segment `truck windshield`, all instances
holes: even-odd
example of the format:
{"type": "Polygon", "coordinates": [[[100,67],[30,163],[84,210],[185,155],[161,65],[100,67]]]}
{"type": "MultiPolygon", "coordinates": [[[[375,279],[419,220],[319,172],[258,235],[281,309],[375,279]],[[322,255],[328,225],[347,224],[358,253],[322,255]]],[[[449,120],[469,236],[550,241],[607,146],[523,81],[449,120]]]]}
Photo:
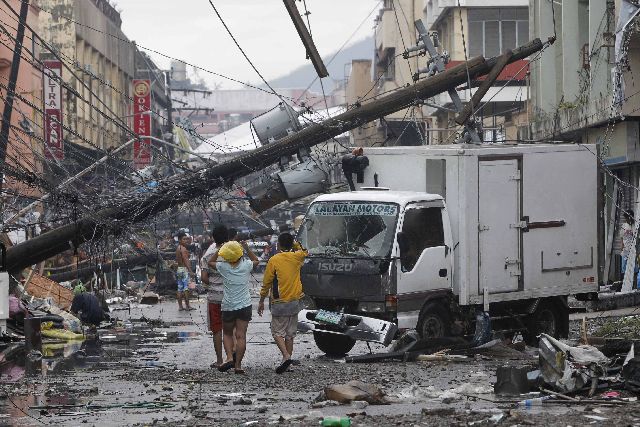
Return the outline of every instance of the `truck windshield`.
{"type": "Polygon", "coordinates": [[[298,233],[298,238],[311,255],[336,255],[360,257],[366,258],[373,257],[389,257],[394,239],[394,234],[398,213],[398,205],[393,203],[363,202],[317,202],[312,204],[298,233]]]}

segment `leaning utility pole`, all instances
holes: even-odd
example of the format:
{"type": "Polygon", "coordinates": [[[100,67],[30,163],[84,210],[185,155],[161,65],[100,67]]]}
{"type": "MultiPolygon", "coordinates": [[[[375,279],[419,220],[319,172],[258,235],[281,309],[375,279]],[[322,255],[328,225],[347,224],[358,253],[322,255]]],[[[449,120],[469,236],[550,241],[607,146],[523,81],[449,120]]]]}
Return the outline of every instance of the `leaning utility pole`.
{"type": "MultiPolygon", "coordinates": [[[[377,100],[355,106],[343,113],[289,135],[278,141],[265,145],[218,165],[204,167],[194,172],[168,178],[159,182],[158,187],[147,192],[132,195],[131,200],[110,208],[99,211],[90,217],[85,217],[74,223],[55,229],[8,249],[6,262],[8,271],[16,271],[34,264],[90,240],[98,239],[107,233],[118,234],[128,225],[145,220],[167,209],[200,197],[207,197],[212,189],[228,185],[236,179],[276,163],[284,156],[294,155],[303,149],[316,145],[364,124],[412,106],[418,102],[454,88],[467,82],[468,78],[475,79],[488,73],[497,65],[504,66],[502,56],[487,60],[479,56],[419,82],[396,91],[377,100]]],[[[516,49],[508,55],[507,64],[526,58],[542,49],[546,45],[537,39],[516,49]]]]}
{"type": "MultiPolygon", "coordinates": [[[[0,129],[0,165],[4,167],[8,145],[9,135],[15,95],[23,45],[26,21],[28,16],[29,0],[22,0],[17,31],[16,38],[11,67],[5,100],[5,105],[2,118],[2,123],[0,129]]],[[[0,193],[2,190],[2,183],[3,179],[0,178],[0,193]]]]}

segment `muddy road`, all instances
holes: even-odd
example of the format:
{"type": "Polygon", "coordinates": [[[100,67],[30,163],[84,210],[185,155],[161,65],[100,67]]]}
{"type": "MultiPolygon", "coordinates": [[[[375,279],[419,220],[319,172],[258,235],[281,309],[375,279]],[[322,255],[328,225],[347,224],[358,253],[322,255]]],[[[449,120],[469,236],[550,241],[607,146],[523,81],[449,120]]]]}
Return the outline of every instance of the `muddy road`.
{"type": "MultiPolygon", "coordinates": [[[[262,319],[255,313],[248,332],[248,347],[244,365],[248,375],[221,373],[209,367],[214,360],[212,340],[206,329],[206,300],[192,302],[195,311],[178,313],[176,301],[166,301],[154,306],[135,306],[128,310],[114,312],[123,321],[118,328],[100,331],[100,339],[76,343],[44,344],[43,358],[29,358],[18,348],[7,354],[0,375],[0,424],[15,425],[181,425],[267,425],[271,424],[316,425],[323,416],[351,416],[355,425],[582,425],[592,423],[603,425],[640,425],[640,405],[633,404],[623,407],[545,405],[525,409],[514,404],[517,399],[503,400],[491,394],[496,368],[503,365],[537,366],[537,359],[524,357],[513,360],[478,357],[462,362],[391,362],[368,364],[346,364],[343,359],[329,359],[316,348],[311,335],[298,335],[294,355],[301,363],[281,376],[273,371],[279,361],[279,354],[270,336],[268,313],[262,319]],[[357,380],[378,385],[386,392],[391,403],[387,405],[333,405],[318,397],[325,385],[357,380]]],[[[367,345],[359,343],[350,354],[368,353],[367,345]]],[[[373,351],[386,351],[382,346],[371,345],[373,351]]]]}

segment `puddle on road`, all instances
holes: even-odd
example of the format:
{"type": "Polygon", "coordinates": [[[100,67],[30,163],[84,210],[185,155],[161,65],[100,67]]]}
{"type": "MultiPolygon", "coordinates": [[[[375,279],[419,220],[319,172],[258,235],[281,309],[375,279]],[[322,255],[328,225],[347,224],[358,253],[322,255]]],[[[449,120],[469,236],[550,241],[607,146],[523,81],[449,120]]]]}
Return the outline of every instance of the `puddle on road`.
{"type": "Polygon", "coordinates": [[[137,366],[152,367],[160,367],[165,365],[157,363],[157,358],[153,356],[154,352],[150,348],[161,348],[168,344],[179,344],[203,338],[203,333],[190,331],[183,332],[152,329],[146,324],[129,324],[128,327],[122,327],[109,330],[99,330],[97,339],[67,342],[45,342],[42,346],[41,357],[26,354],[23,343],[0,347],[0,383],[7,383],[16,382],[27,376],[48,376],[67,373],[72,370],[83,369],[109,369],[115,365],[126,366],[126,359],[131,359],[137,366]]]}
{"type": "Polygon", "coordinates": [[[82,400],[65,393],[48,393],[46,388],[36,386],[38,378],[51,378],[54,383],[68,378],[73,371],[107,370],[116,368],[155,368],[166,367],[159,359],[156,348],[161,348],[169,344],[179,344],[201,339],[204,335],[198,332],[181,332],[155,328],[144,322],[126,322],[117,328],[98,330],[98,338],[83,341],[63,342],[44,341],[40,354],[27,354],[23,342],[0,347],[0,385],[8,394],[5,399],[0,399],[0,413],[9,414],[12,419],[23,418],[29,423],[42,416],[61,416],[70,421],[77,417],[90,415],[84,405],[91,400],[92,396],[82,394],[82,400]]]}

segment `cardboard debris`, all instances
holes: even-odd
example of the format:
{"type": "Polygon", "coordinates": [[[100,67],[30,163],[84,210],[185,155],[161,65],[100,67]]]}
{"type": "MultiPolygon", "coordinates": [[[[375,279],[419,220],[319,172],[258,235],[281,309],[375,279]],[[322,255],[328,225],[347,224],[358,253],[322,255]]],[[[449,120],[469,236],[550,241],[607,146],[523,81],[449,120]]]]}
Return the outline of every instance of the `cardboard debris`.
{"type": "Polygon", "coordinates": [[[68,289],[56,282],[42,276],[36,273],[34,273],[31,278],[25,289],[28,294],[40,299],[52,298],[55,303],[61,308],[68,311],[70,309],[73,298],[73,294],[72,290],[68,289]]]}
{"type": "Polygon", "coordinates": [[[354,401],[366,401],[367,403],[375,405],[380,404],[388,404],[389,402],[385,396],[385,393],[377,386],[354,380],[344,384],[336,384],[325,387],[324,391],[326,399],[336,401],[344,404],[354,401]]]}

